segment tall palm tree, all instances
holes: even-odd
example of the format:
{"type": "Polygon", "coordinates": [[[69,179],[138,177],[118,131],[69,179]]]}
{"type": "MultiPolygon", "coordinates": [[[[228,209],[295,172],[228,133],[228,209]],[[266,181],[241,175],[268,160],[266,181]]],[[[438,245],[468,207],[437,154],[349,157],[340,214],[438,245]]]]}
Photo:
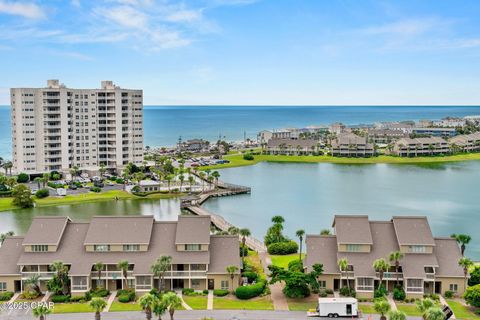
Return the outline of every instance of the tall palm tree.
{"type": "Polygon", "coordinates": [[[349,262],[347,258],[343,258],[337,261],[338,265],[338,266],[341,272],[345,272],[346,274],[347,286],[350,290],[350,286],[348,274],[348,270],[349,262]]]}
{"type": "Polygon", "coordinates": [[[226,270],[227,272],[230,276],[232,284],[232,292],[233,290],[233,282],[235,274],[238,270],[238,267],[233,265],[230,265],[226,267],[226,270]]]}
{"type": "Polygon", "coordinates": [[[202,172],[198,172],[200,173],[198,174],[202,182],[202,192],[204,192],[205,180],[205,176],[206,176],[205,172],[201,171],[202,172]]]}
{"type": "Polygon", "coordinates": [[[165,294],[162,298],[162,303],[164,303],[170,315],[170,320],[174,320],[174,316],[175,310],[179,309],[181,307],[182,303],[181,299],[173,292],[170,292],[165,294]]]}
{"type": "Polygon", "coordinates": [[[0,246],[2,245],[6,238],[10,236],[14,236],[14,231],[8,231],[8,232],[1,234],[0,235],[0,246]]]}
{"type": "Polygon", "coordinates": [[[158,277],[159,285],[159,292],[163,291],[164,287],[164,277],[166,272],[171,269],[172,257],[170,256],[160,256],[151,267],[151,270],[154,275],[154,276],[158,277]]]}
{"type": "Polygon", "coordinates": [[[174,176],[170,174],[165,176],[165,180],[167,181],[167,186],[169,193],[170,191],[170,186],[172,179],[173,181],[174,176]]]}
{"type": "Polygon", "coordinates": [[[34,182],[38,183],[37,184],[38,189],[42,188],[41,187],[41,185],[40,185],[43,180],[44,179],[40,177],[36,177],[35,179],[34,177],[34,182]]]}
{"type": "Polygon", "coordinates": [[[152,318],[152,312],[155,306],[155,305],[159,303],[158,299],[155,295],[148,293],[144,295],[139,299],[138,303],[144,311],[146,316],[146,320],[151,320],[152,318]]]}
{"type": "Polygon", "coordinates": [[[49,173],[44,173],[42,177],[43,179],[43,188],[45,188],[49,181],[50,176],[49,173]]]}
{"type": "Polygon", "coordinates": [[[98,286],[101,282],[101,272],[104,268],[104,264],[101,262],[97,262],[96,264],[95,262],[94,268],[96,272],[97,270],[98,280],[97,284],[98,286]]]}
{"type": "Polygon", "coordinates": [[[282,217],[284,216],[277,215],[275,216],[273,216],[271,220],[274,224],[277,224],[282,225],[285,221],[286,220],[282,217]]]}
{"type": "Polygon", "coordinates": [[[464,274],[465,284],[465,288],[467,288],[467,283],[469,268],[473,265],[473,261],[470,259],[466,257],[462,257],[458,262],[458,265],[463,268],[464,274]]]}
{"type": "Polygon", "coordinates": [[[69,291],[66,285],[65,279],[68,277],[68,267],[61,261],[54,261],[49,268],[55,272],[55,275],[60,282],[62,289],[63,294],[67,294],[68,290],[69,291]]]}
{"type": "Polygon", "coordinates": [[[101,318],[101,313],[105,308],[107,306],[107,302],[102,298],[98,297],[93,297],[89,303],[89,307],[93,309],[95,313],[95,320],[100,320],[101,318]]]}
{"type": "Polygon", "coordinates": [[[161,320],[162,315],[167,311],[167,307],[164,302],[165,301],[159,300],[154,306],[152,311],[157,317],[158,315],[158,320],[161,320]]]}
{"type": "Polygon", "coordinates": [[[432,307],[427,310],[426,311],[424,315],[425,320],[443,320],[445,319],[445,315],[443,311],[440,307],[435,307],[432,307]]]}
{"type": "Polygon", "coordinates": [[[242,265],[246,264],[245,263],[244,261],[245,257],[246,242],[246,238],[250,236],[251,234],[250,230],[247,228],[241,228],[239,232],[242,238],[242,251],[241,249],[242,257],[242,265]]]}
{"type": "Polygon", "coordinates": [[[471,241],[471,236],[464,234],[452,234],[451,237],[455,239],[460,246],[462,256],[464,256],[464,253],[466,249],[466,245],[471,241]]]}
{"type": "Polygon", "coordinates": [[[215,182],[215,187],[218,187],[218,182],[220,177],[220,173],[217,171],[215,171],[211,173],[211,176],[214,177],[216,184],[215,182]]]}
{"type": "Polygon", "coordinates": [[[129,266],[129,262],[125,260],[121,260],[117,265],[117,266],[122,272],[122,276],[124,280],[124,288],[128,290],[128,283],[127,279],[129,266]]]}
{"type": "Polygon", "coordinates": [[[296,235],[299,239],[299,246],[300,250],[299,251],[299,261],[302,261],[302,251],[303,239],[305,235],[305,231],[302,229],[296,231],[296,235]]]}
{"type": "Polygon", "coordinates": [[[331,235],[331,231],[328,229],[323,229],[320,231],[320,235],[331,235]]]}
{"type": "Polygon", "coordinates": [[[380,281],[379,284],[379,288],[381,287],[383,283],[383,279],[384,273],[388,271],[390,267],[390,265],[384,258],[380,258],[380,259],[375,260],[373,264],[373,267],[376,272],[378,272],[380,281]]]}
{"type": "Polygon", "coordinates": [[[399,275],[400,261],[404,256],[402,252],[398,251],[394,251],[390,253],[389,257],[389,261],[395,264],[395,272],[397,273],[396,280],[396,284],[399,285],[399,275]]]}
{"type": "Polygon", "coordinates": [[[240,231],[240,229],[234,226],[230,226],[232,227],[229,227],[227,231],[229,233],[227,234],[234,235],[238,235],[240,231]]]}
{"type": "Polygon", "coordinates": [[[46,320],[46,317],[47,315],[52,313],[52,310],[43,304],[39,304],[31,310],[34,317],[38,318],[41,320],[46,320]]]}

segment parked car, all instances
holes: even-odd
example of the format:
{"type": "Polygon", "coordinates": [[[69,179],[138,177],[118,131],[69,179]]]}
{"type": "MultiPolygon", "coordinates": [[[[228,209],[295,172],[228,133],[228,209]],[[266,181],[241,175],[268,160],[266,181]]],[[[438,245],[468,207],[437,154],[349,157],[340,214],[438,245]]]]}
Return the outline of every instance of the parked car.
{"type": "Polygon", "coordinates": [[[94,184],[95,187],[102,188],[104,187],[104,183],[100,181],[95,181],[94,184]]]}

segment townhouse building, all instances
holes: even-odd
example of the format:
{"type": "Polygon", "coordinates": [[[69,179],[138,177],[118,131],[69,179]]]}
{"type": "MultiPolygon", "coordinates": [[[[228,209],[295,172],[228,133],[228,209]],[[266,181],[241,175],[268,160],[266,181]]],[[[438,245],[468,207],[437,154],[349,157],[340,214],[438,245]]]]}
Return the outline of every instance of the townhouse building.
{"type": "Polygon", "coordinates": [[[81,295],[93,288],[101,286],[109,290],[117,290],[124,288],[124,280],[122,272],[117,265],[120,261],[126,260],[129,264],[127,275],[128,286],[140,293],[159,287],[158,279],[151,271],[152,264],[161,256],[171,256],[172,263],[164,278],[166,289],[192,288],[196,290],[213,289],[235,289],[239,284],[240,271],[235,274],[233,282],[226,270],[227,266],[234,265],[240,270],[239,241],[238,236],[222,236],[210,234],[211,220],[209,216],[182,216],[178,216],[178,221],[155,221],[153,216],[101,216],[93,217],[90,222],[73,221],[67,217],[35,217],[25,236],[8,237],[0,248],[0,288],[5,291],[22,292],[24,282],[33,275],[39,275],[41,291],[46,291],[46,284],[54,275],[50,267],[54,261],[62,261],[68,268],[68,272],[71,282],[71,291],[73,295],[81,295]],[[105,266],[99,273],[93,266],[99,261],[105,266]]]}
{"type": "Polygon", "coordinates": [[[312,154],[318,152],[320,143],[318,140],[314,139],[270,139],[267,143],[266,147],[266,151],[270,154],[292,155],[302,155],[312,154]]]}
{"type": "Polygon", "coordinates": [[[344,133],[339,135],[331,142],[331,150],[332,156],[341,157],[367,157],[375,155],[375,148],[373,144],[367,142],[367,137],[363,137],[356,135],[352,133],[344,133]]]}
{"type": "Polygon", "coordinates": [[[450,150],[448,142],[444,139],[439,137],[425,137],[423,138],[403,138],[396,141],[391,151],[389,151],[393,154],[404,157],[422,156],[431,155],[443,155],[448,154],[450,150]]]}
{"type": "Polygon", "coordinates": [[[452,138],[448,140],[448,143],[452,151],[475,152],[480,151],[480,132],[475,132],[475,133],[464,135],[459,135],[452,138]]]}
{"type": "Polygon", "coordinates": [[[408,298],[422,298],[424,294],[443,294],[447,291],[452,291],[460,295],[465,291],[465,285],[463,269],[457,264],[462,255],[455,239],[447,237],[433,237],[427,218],[410,216],[394,217],[388,221],[372,221],[365,215],[336,215],[333,222],[334,235],[306,235],[306,242],[307,254],[304,266],[310,271],[314,263],[322,263],[325,271],[319,278],[321,287],[337,291],[349,282],[351,287],[355,289],[359,298],[373,298],[374,290],[379,286],[380,276],[373,268],[374,260],[383,258],[388,261],[391,252],[399,251],[403,253],[403,258],[399,260],[401,267],[397,270],[393,261],[391,267],[383,276],[383,283],[390,292],[397,284],[403,287],[408,298]],[[338,266],[339,259],[348,259],[348,270],[341,271],[338,266]]]}

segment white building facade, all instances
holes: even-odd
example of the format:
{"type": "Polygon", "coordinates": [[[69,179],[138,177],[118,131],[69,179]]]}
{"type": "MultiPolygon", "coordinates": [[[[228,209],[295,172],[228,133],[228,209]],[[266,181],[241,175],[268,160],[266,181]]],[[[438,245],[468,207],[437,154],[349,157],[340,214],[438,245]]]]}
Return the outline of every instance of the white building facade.
{"type": "Polygon", "coordinates": [[[141,164],[143,159],[143,91],[124,89],[114,85],[112,81],[102,81],[100,89],[72,89],[66,87],[57,80],[48,80],[46,88],[11,88],[11,106],[13,171],[33,174],[54,171],[68,172],[70,168],[77,167],[83,170],[96,171],[101,166],[110,169],[121,169],[130,162],[141,164]]]}

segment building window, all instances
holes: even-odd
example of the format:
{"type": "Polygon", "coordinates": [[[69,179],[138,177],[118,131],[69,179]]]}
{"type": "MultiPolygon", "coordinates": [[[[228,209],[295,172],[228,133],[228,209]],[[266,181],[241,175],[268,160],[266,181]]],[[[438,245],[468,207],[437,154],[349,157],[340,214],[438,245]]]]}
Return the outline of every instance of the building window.
{"type": "Polygon", "coordinates": [[[358,278],[356,279],[357,287],[357,291],[374,291],[374,282],[372,278],[358,278]]]}
{"type": "Polygon", "coordinates": [[[224,290],[229,290],[229,281],[227,280],[222,280],[221,283],[221,289],[224,290]]]}
{"type": "Polygon", "coordinates": [[[72,277],[72,291],[86,291],[88,288],[88,277],[80,276],[75,276],[77,277],[72,277]]]}
{"type": "Polygon", "coordinates": [[[48,250],[48,245],[32,245],[31,248],[32,252],[47,252],[48,250]]]}
{"type": "Polygon", "coordinates": [[[201,245],[199,244],[185,244],[185,251],[201,251],[201,245]]]}
{"type": "Polygon", "coordinates": [[[123,251],[139,251],[140,249],[139,245],[123,245],[123,251]]]}
{"type": "Polygon", "coordinates": [[[409,246],[409,253],[426,253],[426,246],[418,245],[413,245],[409,246]]]}
{"type": "Polygon", "coordinates": [[[407,279],[407,286],[406,291],[409,292],[423,292],[423,281],[420,279],[407,279]]]}
{"type": "Polygon", "coordinates": [[[110,245],[94,245],[94,251],[99,252],[106,252],[110,251],[110,245]]]}
{"type": "Polygon", "coordinates": [[[3,292],[7,291],[7,283],[5,282],[0,282],[0,292],[3,292]]]}
{"type": "Polygon", "coordinates": [[[449,286],[449,290],[454,292],[458,292],[458,284],[450,284],[449,286]]]}
{"type": "Polygon", "coordinates": [[[206,265],[204,264],[191,264],[191,271],[205,271],[206,269],[206,265]]]}
{"type": "Polygon", "coordinates": [[[347,252],[357,252],[361,251],[361,245],[359,244],[347,244],[346,248],[347,252]]]}
{"type": "Polygon", "coordinates": [[[191,285],[193,289],[199,289],[200,287],[200,279],[192,279],[191,281],[191,285]]]}
{"type": "Polygon", "coordinates": [[[136,289],[139,290],[150,290],[152,286],[152,281],[151,277],[147,276],[137,276],[136,279],[136,289]]]}
{"type": "Polygon", "coordinates": [[[325,289],[326,287],[326,282],[325,280],[322,280],[318,281],[319,286],[321,289],[325,289]]]}

